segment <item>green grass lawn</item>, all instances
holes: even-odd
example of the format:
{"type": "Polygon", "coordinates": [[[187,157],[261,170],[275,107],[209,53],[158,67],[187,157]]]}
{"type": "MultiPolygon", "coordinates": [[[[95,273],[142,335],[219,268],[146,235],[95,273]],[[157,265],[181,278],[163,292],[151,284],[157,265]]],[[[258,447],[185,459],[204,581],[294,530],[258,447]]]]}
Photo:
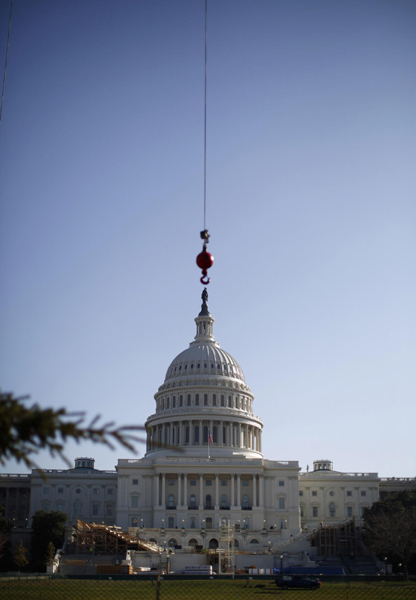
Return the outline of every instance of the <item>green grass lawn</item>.
{"type": "Polygon", "coordinates": [[[323,583],[323,587],[316,591],[306,590],[279,590],[273,580],[176,580],[161,580],[159,592],[156,581],[142,580],[136,577],[134,581],[112,580],[0,580],[0,600],[134,600],[138,599],[145,600],[242,600],[274,598],[285,598],[289,600],[304,600],[310,596],[328,600],[416,600],[416,584],[412,583],[355,582],[323,583]]]}

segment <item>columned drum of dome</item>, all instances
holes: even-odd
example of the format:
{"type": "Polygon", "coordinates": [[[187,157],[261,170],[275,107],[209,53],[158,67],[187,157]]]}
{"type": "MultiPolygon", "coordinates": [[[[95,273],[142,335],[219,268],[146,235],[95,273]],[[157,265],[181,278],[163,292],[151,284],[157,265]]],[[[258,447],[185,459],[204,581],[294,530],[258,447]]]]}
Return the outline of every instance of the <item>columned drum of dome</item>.
{"type": "Polygon", "coordinates": [[[168,456],[176,448],[181,450],[180,455],[222,457],[237,456],[251,458],[262,458],[262,420],[253,414],[253,403],[254,397],[245,382],[243,371],[237,361],[216,342],[213,333],[213,325],[215,320],[209,312],[207,303],[208,295],[205,288],[202,297],[203,301],[199,315],[195,318],[196,334],[193,342],[173,360],[167,370],[164,382],[155,395],[156,413],[150,416],[146,422],[147,436],[147,456],[168,456]]]}

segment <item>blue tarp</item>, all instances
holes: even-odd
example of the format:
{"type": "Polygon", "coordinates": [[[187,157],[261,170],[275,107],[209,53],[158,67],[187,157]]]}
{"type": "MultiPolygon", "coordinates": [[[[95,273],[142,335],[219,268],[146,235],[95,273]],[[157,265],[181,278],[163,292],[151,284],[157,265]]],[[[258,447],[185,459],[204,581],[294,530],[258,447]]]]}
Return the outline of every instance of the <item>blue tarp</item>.
{"type": "MultiPolygon", "coordinates": [[[[322,566],[319,565],[315,566],[308,567],[296,566],[291,566],[283,569],[283,573],[286,574],[313,575],[317,576],[322,575],[345,575],[344,567],[340,566],[322,566]]],[[[280,574],[280,569],[276,568],[272,570],[274,574],[280,574]]]]}

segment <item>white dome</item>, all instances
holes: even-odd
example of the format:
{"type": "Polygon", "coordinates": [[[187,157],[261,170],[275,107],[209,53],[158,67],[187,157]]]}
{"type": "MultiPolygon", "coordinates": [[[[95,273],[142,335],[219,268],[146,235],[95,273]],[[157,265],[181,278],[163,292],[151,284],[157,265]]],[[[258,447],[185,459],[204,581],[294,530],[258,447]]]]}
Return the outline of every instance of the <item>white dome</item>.
{"type": "Polygon", "coordinates": [[[179,354],[172,362],[167,370],[165,378],[165,383],[172,382],[176,379],[181,380],[186,376],[190,376],[194,379],[201,375],[205,379],[210,376],[215,377],[221,376],[239,380],[241,382],[245,383],[243,371],[237,361],[228,353],[220,348],[217,342],[198,343],[192,342],[190,347],[179,354]]]}

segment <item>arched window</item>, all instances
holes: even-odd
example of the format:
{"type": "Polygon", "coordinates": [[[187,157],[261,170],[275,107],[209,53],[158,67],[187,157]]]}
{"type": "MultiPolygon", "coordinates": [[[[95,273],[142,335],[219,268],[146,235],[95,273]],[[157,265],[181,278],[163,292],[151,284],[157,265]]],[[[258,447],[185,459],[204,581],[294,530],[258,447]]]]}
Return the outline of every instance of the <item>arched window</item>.
{"type": "Polygon", "coordinates": [[[196,508],[196,497],[193,493],[190,497],[190,507],[192,508],[196,508]]]}
{"type": "Polygon", "coordinates": [[[194,547],[192,548],[196,548],[196,547],[198,543],[196,539],[195,538],[191,538],[188,543],[188,545],[194,547]]]}
{"type": "Polygon", "coordinates": [[[235,548],[239,548],[239,542],[235,537],[234,539],[234,546],[235,548]]]}
{"type": "Polygon", "coordinates": [[[149,542],[151,542],[155,544],[157,544],[157,540],[154,538],[149,538],[149,542]]]}
{"type": "Polygon", "coordinates": [[[168,498],[168,508],[172,509],[175,508],[176,508],[175,503],[175,498],[173,494],[170,494],[168,498]]]}
{"type": "Polygon", "coordinates": [[[228,406],[231,407],[232,407],[232,398],[230,395],[228,398],[228,406]]]}
{"type": "Polygon", "coordinates": [[[336,515],[335,507],[335,503],[333,502],[332,501],[329,505],[329,509],[330,517],[335,517],[336,515]]]}
{"type": "Polygon", "coordinates": [[[208,404],[208,395],[206,394],[204,394],[204,406],[207,406],[208,404]]]}
{"type": "Polygon", "coordinates": [[[219,544],[218,545],[218,540],[215,538],[213,538],[209,540],[209,549],[217,549],[219,544]]]}
{"type": "Polygon", "coordinates": [[[74,503],[74,513],[75,515],[79,515],[81,511],[81,502],[80,500],[76,500],[74,503]]]}
{"type": "Polygon", "coordinates": [[[248,509],[249,507],[249,503],[248,496],[246,495],[243,496],[242,507],[244,509],[248,509]]]}
{"type": "Polygon", "coordinates": [[[195,399],[195,405],[198,406],[199,404],[199,394],[196,394],[195,399]]]}
{"type": "Polygon", "coordinates": [[[187,406],[191,406],[191,396],[189,393],[187,396],[187,406]]]}
{"type": "Polygon", "coordinates": [[[41,504],[41,510],[45,511],[49,511],[49,501],[43,501],[41,504]]]}
{"type": "Polygon", "coordinates": [[[166,401],[166,408],[169,409],[170,407],[170,398],[168,397],[166,401]]]}
{"type": "Polygon", "coordinates": [[[221,496],[221,508],[228,508],[227,496],[225,494],[221,496]]]}
{"type": "Polygon", "coordinates": [[[175,408],[176,406],[176,396],[173,396],[172,401],[172,407],[175,408]]]}
{"type": "Polygon", "coordinates": [[[179,404],[181,408],[183,405],[183,397],[181,394],[179,398],[179,404]]]}
{"type": "Polygon", "coordinates": [[[185,431],[185,444],[189,444],[189,426],[186,426],[185,431]]]}
{"type": "Polygon", "coordinates": [[[177,540],[173,538],[171,538],[170,540],[169,538],[168,545],[170,548],[174,548],[177,544],[177,540]]]}
{"type": "Polygon", "coordinates": [[[216,398],[216,394],[213,394],[212,400],[213,406],[216,406],[217,405],[216,398]]]}
{"type": "Polygon", "coordinates": [[[208,443],[208,428],[209,427],[205,426],[203,428],[203,443],[208,443]]]}
{"type": "Polygon", "coordinates": [[[206,504],[205,508],[207,509],[211,509],[212,508],[211,504],[212,500],[211,495],[206,495],[206,504]]]}
{"type": "Polygon", "coordinates": [[[213,426],[213,442],[216,443],[217,443],[218,439],[217,441],[217,426],[213,426]]]}
{"type": "Polygon", "coordinates": [[[252,544],[259,544],[259,540],[255,538],[254,538],[252,539],[251,539],[249,543],[252,544]]]}
{"type": "Polygon", "coordinates": [[[199,442],[199,427],[197,424],[194,429],[194,443],[198,444],[199,442]]]}
{"type": "Polygon", "coordinates": [[[221,395],[221,406],[224,407],[225,405],[225,400],[224,395],[221,395]]]}

